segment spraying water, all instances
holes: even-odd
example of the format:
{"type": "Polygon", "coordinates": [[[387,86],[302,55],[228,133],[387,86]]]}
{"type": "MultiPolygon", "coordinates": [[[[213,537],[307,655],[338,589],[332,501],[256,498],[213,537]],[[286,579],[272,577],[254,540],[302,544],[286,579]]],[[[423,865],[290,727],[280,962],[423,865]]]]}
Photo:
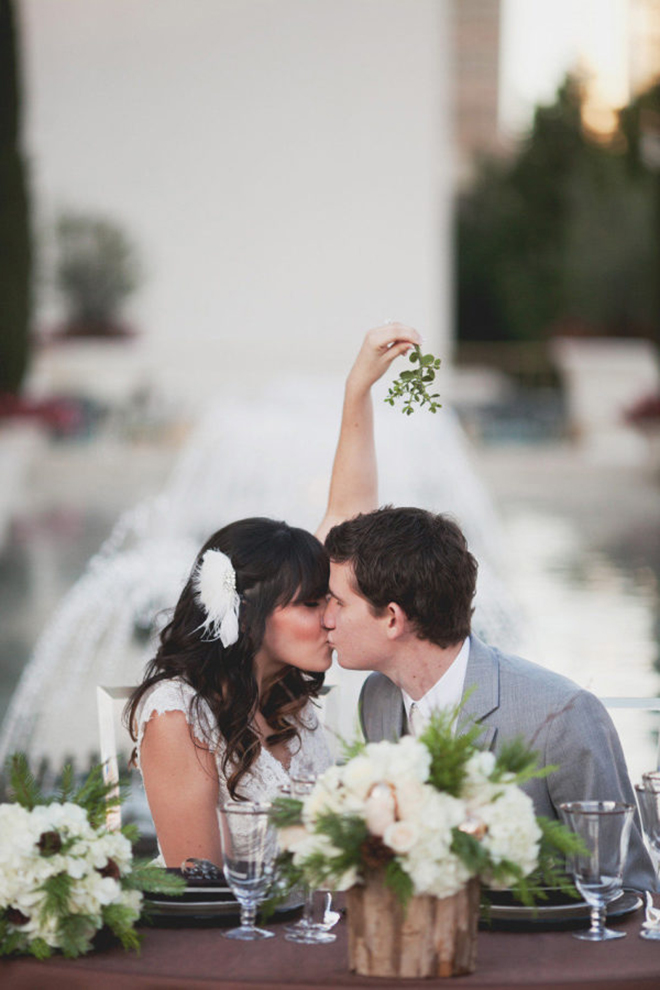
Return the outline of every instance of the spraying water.
{"type": "MultiPolygon", "coordinates": [[[[336,379],[279,379],[260,399],[222,399],[206,411],[175,465],[169,483],[158,497],[140,504],[120,517],[109,539],[91,560],[82,576],[66,595],[40,637],[10,704],[0,735],[0,762],[17,749],[25,750],[33,762],[47,758],[55,768],[68,758],[85,764],[99,750],[95,687],[136,685],[155,650],[156,639],[187,578],[199,547],[214,530],[235,519],[253,515],[268,515],[313,530],[323,516],[339,420],[342,386],[336,379]]],[[[481,566],[474,623],[477,634],[508,651],[519,648],[523,623],[500,577],[499,525],[488,498],[472,468],[464,439],[451,413],[445,409],[433,416],[422,412],[409,419],[384,405],[377,391],[375,401],[381,503],[417,505],[452,514],[459,521],[481,566]]],[[[333,722],[343,736],[353,735],[357,697],[364,676],[332,667],[327,680],[339,687],[333,693],[333,722]]]]}

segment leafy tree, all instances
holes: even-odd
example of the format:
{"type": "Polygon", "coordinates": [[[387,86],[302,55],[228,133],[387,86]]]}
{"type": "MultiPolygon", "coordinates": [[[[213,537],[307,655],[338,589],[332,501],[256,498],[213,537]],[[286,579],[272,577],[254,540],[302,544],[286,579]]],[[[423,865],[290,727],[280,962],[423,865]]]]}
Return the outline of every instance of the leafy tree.
{"type": "Polygon", "coordinates": [[[31,305],[31,249],[26,168],[20,148],[20,109],[21,101],[15,17],[11,0],[0,0],[0,214],[2,218],[0,225],[0,392],[18,392],[26,370],[29,353],[29,328],[31,305]]]}
{"type": "Polygon", "coordinates": [[[475,185],[460,198],[457,211],[458,331],[461,340],[539,340],[561,325],[578,324],[607,333],[652,335],[655,319],[656,226],[653,221],[654,180],[644,166],[630,167],[621,131],[606,145],[586,133],[582,120],[583,90],[577,81],[568,77],[558,92],[554,105],[536,109],[530,136],[510,162],[482,161],[475,185]]]}

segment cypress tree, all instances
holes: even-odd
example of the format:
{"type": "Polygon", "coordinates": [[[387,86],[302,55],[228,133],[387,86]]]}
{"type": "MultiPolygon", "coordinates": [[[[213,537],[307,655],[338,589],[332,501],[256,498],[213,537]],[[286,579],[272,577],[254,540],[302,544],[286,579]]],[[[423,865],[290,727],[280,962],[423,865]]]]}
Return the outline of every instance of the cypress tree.
{"type": "Polygon", "coordinates": [[[12,0],[0,0],[0,392],[18,392],[27,367],[29,350],[29,327],[31,303],[31,249],[26,168],[20,146],[21,100],[16,22],[12,0]]]}

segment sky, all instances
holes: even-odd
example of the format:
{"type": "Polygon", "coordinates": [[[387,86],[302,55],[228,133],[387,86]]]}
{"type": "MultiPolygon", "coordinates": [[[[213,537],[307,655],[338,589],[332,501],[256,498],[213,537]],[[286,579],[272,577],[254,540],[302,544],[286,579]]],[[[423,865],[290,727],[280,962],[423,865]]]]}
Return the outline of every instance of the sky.
{"type": "Polygon", "coordinates": [[[557,88],[567,71],[579,64],[598,73],[595,97],[612,106],[623,105],[627,100],[628,46],[621,41],[628,33],[628,0],[502,0],[502,37],[500,121],[502,128],[513,133],[526,129],[535,105],[552,101],[557,88]]]}

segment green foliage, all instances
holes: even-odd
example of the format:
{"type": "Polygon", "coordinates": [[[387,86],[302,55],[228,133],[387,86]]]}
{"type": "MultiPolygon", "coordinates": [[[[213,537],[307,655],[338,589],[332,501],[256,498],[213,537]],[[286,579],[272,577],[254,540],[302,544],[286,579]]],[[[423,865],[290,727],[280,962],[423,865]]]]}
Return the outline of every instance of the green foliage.
{"type": "Polygon", "coordinates": [[[535,751],[530,749],[522,735],[502,742],[497,754],[495,767],[492,776],[493,781],[498,781],[505,778],[519,785],[531,779],[543,778],[554,772],[558,768],[554,764],[539,768],[538,764],[539,754],[535,751]]]}
{"type": "Polygon", "coordinates": [[[429,783],[439,790],[446,792],[455,797],[459,796],[465,779],[467,762],[473,754],[482,731],[478,725],[469,726],[461,735],[454,735],[454,724],[460,712],[460,706],[448,712],[435,712],[420,737],[420,741],[426,745],[431,755],[431,766],[429,774],[429,783]]]}
{"type": "Polygon", "coordinates": [[[72,801],[75,790],[75,776],[72,764],[66,764],[63,769],[60,781],[58,795],[58,800],[64,803],[72,801]]]}
{"type": "MultiPolygon", "coordinates": [[[[40,938],[36,938],[29,943],[26,949],[27,953],[40,960],[44,960],[52,957],[53,951],[46,941],[40,938]]],[[[3,953],[3,949],[0,949],[0,953],[3,953]]],[[[15,949],[10,951],[16,951],[15,949]]]]}
{"type": "Polygon", "coordinates": [[[15,753],[9,757],[6,764],[9,781],[9,789],[14,801],[26,809],[31,810],[38,805],[46,803],[32,774],[25,753],[15,753]]]}
{"type": "Polygon", "coordinates": [[[0,201],[2,205],[2,222],[0,226],[0,367],[0,392],[18,392],[27,368],[30,348],[31,285],[32,250],[31,245],[27,169],[21,147],[21,97],[19,53],[13,0],[0,0],[0,145],[0,201]]]}
{"type": "Polygon", "coordinates": [[[3,913],[0,911],[0,956],[10,955],[23,949],[23,944],[26,940],[24,934],[18,930],[9,933],[9,923],[3,913]]]}
{"type": "Polygon", "coordinates": [[[270,814],[270,818],[279,829],[300,823],[303,804],[301,800],[285,797],[278,797],[272,803],[272,808],[270,814]]]}
{"type": "MultiPolygon", "coordinates": [[[[77,804],[86,811],[89,823],[96,829],[104,825],[108,808],[120,805],[125,797],[126,786],[120,787],[120,795],[113,795],[114,785],[103,780],[103,768],[99,765],[92,768],[82,785],[76,790],[73,767],[69,764],[65,765],[57,792],[47,797],[41,791],[31,771],[25,753],[14,753],[7,759],[6,771],[9,782],[9,791],[14,801],[28,810],[40,805],[69,802],[77,804]]],[[[126,836],[136,835],[135,830],[127,827],[126,836]]]]}
{"type": "Polygon", "coordinates": [[[176,896],[185,892],[186,886],[185,880],[181,877],[170,873],[160,867],[153,865],[151,861],[142,859],[134,859],[130,873],[121,878],[122,887],[126,889],[135,889],[150,893],[155,892],[170,896],[176,896]]]}
{"type": "Polygon", "coordinates": [[[136,289],[140,281],[135,250],[129,239],[119,226],[106,218],[72,213],[61,214],[56,226],[56,281],[61,294],[68,303],[70,323],[83,332],[110,333],[122,301],[136,289]]]}
{"type": "Polygon", "coordinates": [[[272,917],[275,911],[289,896],[294,889],[304,886],[303,870],[299,867],[294,865],[292,855],[288,853],[281,853],[278,858],[276,875],[268,896],[260,905],[259,914],[266,921],[272,917]]]}
{"type": "Polygon", "coordinates": [[[65,873],[61,873],[47,878],[41,889],[47,894],[42,909],[42,914],[44,918],[49,916],[56,917],[68,911],[71,892],[75,882],[73,878],[65,873]]]}
{"type": "Polygon", "coordinates": [[[558,887],[571,896],[579,897],[572,882],[566,876],[566,858],[574,854],[586,852],[582,839],[557,820],[549,819],[543,816],[538,816],[537,821],[542,832],[542,836],[539,855],[539,865],[533,877],[538,886],[558,887]]]}
{"type": "Polygon", "coordinates": [[[364,752],[366,747],[366,742],[356,735],[352,743],[350,743],[342,739],[341,740],[342,761],[345,763],[356,757],[364,752]]]}
{"type": "Polygon", "coordinates": [[[319,817],[314,831],[326,835],[338,852],[336,855],[314,854],[305,861],[305,867],[313,877],[317,877],[317,885],[321,886],[326,879],[339,876],[353,867],[359,867],[361,862],[361,847],[370,834],[363,819],[355,815],[342,815],[334,813],[329,813],[319,817]]]}
{"type": "Polygon", "coordinates": [[[141,938],[135,931],[133,927],[133,914],[129,908],[121,904],[111,904],[103,907],[102,914],[104,924],[108,926],[115,936],[119,938],[123,947],[127,950],[140,951],[141,938]]]}
{"type": "Polygon", "coordinates": [[[645,335],[657,329],[658,181],[651,167],[643,162],[642,119],[644,108],[660,109],[660,86],[621,113],[621,128],[608,143],[590,133],[582,123],[583,87],[578,81],[567,76],[552,105],[537,108],[530,134],[510,160],[482,160],[475,183],[459,199],[456,224],[458,337],[463,341],[542,340],[558,328],[577,328],[620,335],[645,335]]]}
{"type": "Polygon", "coordinates": [[[110,783],[105,783],[102,766],[98,765],[92,769],[81,786],[75,793],[71,800],[83,808],[86,812],[89,823],[96,829],[106,822],[107,809],[121,805],[123,795],[113,795],[114,785],[110,783]]]}
{"type": "Polygon", "coordinates": [[[452,840],[451,851],[458,856],[467,868],[474,873],[483,873],[490,867],[490,858],[488,853],[480,841],[474,836],[455,827],[452,831],[452,840]]]}
{"type": "Polygon", "coordinates": [[[385,883],[394,894],[405,910],[408,903],[414,894],[414,885],[412,880],[396,859],[390,859],[385,868],[385,883]]]}
{"type": "Polygon", "coordinates": [[[438,393],[429,394],[427,386],[433,383],[441,363],[440,359],[436,358],[431,354],[423,354],[417,344],[410,353],[409,358],[410,363],[419,365],[415,369],[402,371],[392,384],[384,401],[393,407],[398,400],[403,400],[402,412],[406,415],[411,415],[415,410],[416,406],[422,407],[428,404],[430,412],[435,413],[442,405],[436,401],[440,397],[438,393]]]}
{"type": "Polygon", "coordinates": [[[140,832],[138,826],[134,823],[128,823],[121,826],[120,831],[129,842],[134,845],[140,840],[140,832]]]}
{"type": "Polygon", "coordinates": [[[96,930],[96,920],[92,917],[80,914],[70,914],[61,919],[58,928],[58,933],[61,944],[61,951],[66,958],[76,958],[89,951],[91,938],[96,930]]]}

